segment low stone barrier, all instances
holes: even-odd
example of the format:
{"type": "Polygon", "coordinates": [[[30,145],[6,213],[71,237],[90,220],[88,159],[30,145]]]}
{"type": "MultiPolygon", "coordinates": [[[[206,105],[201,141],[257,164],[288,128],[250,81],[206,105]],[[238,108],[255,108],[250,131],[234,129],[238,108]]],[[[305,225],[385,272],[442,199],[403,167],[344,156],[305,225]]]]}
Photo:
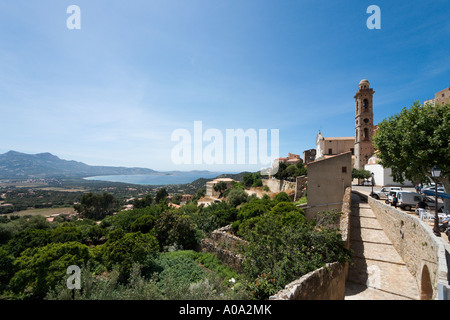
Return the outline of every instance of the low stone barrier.
{"type": "Polygon", "coordinates": [[[230,233],[231,229],[231,224],[222,228],[213,231],[208,238],[202,240],[200,245],[203,252],[207,252],[215,255],[220,261],[234,270],[242,273],[242,265],[243,259],[242,255],[236,253],[241,245],[245,244],[244,240],[230,233]]]}
{"type": "Polygon", "coordinates": [[[270,298],[270,300],[343,300],[345,296],[345,282],[346,266],[338,262],[335,262],[319,269],[313,271],[290,283],[286,287],[270,298]]]}

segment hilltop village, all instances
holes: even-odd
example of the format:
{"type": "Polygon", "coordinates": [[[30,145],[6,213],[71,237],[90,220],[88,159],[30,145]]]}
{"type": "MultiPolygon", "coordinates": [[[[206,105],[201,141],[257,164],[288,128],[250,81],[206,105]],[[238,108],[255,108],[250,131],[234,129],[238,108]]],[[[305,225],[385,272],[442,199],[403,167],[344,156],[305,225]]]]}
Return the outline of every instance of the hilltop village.
{"type": "MultiPolygon", "coordinates": [[[[71,178],[8,180],[0,184],[0,299],[24,300],[45,299],[119,300],[123,299],[170,300],[331,300],[374,299],[387,300],[446,299],[449,290],[447,260],[449,249],[445,228],[441,229],[448,213],[442,201],[448,194],[442,192],[424,208],[393,201],[389,191],[417,187],[421,179],[398,181],[398,169],[381,166],[384,149],[375,149],[377,133],[387,129],[381,124],[374,124],[373,90],[368,80],[361,80],[355,94],[355,135],[351,137],[329,137],[318,131],[315,148],[276,159],[277,172],[270,176],[264,176],[259,172],[249,172],[207,180],[201,179],[189,185],[165,186],[142,186],[94,181],[82,181],[71,178]],[[75,283],[68,284],[68,278],[74,271],[75,283]]],[[[449,88],[436,93],[435,99],[427,100],[424,107],[415,105],[410,109],[445,114],[435,118],[442,131],[448,130],[441,120],[448,116],[449,88]]],[[[412,189],[413,200],[427,199],[425,190],[412,189]]],[[[45,162],[56,158],[46,153],[45,162]]],[[[440,168],[431,174],[441,174],[440,168]]]]}

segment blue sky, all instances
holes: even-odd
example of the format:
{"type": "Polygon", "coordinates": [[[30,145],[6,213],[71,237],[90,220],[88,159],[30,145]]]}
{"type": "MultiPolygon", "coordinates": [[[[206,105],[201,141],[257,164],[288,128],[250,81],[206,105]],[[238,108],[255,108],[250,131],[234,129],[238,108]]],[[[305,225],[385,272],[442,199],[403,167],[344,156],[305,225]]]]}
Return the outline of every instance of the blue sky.
{"type": "Polygon", "coordinates": [[[175,165],[171,160],[171,151],[176,143],[170,140],[173,130],[184,128],[193,132],[194,121],[202,121],[204,129],[279,129],[280,156],[315,148],[315,137],[320,129],[325,136],[352,136],[354,132],[354,95],[361,79],[368,79],[374,91],[374,120],[376,124],[417,100],[423,101],[450,85],[450,11],[446,0],[421,1],[349,0],[334,1],[298,0],[137,0],[127,1],[39,0],[0,1],[0,153],[12,150],[28,153],[50,152],[64,159],[76,160],[95,165],[134,166],[163,170],[179,170],[202,169],[222,171],[252,170],[251,166],[175,165]],[[81,8],[81,30],[70,30],[66,27],[67,7],[74,4],[81,8]],[[366,27],[367,7],[377,4],[381,10],[381,30],[370,30],[366,27]]]}

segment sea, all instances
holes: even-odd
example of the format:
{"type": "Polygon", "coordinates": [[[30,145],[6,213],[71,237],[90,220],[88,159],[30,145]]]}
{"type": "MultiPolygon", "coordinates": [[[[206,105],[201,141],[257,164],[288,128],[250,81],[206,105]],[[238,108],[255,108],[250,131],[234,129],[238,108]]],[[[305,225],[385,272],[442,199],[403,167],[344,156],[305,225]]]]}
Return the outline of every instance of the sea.
{"type": "Polygon", "coordinates": [[[198,171],[190,171],[186,172],[161,172],[156,174],[136,175],[119,175],[97,176],[83,178],[87,180],[92,180],[112,182],[119,182],[132,184],[145,185],[161,185],[184,184],[190,183],[200,178],[211,179],[216,177],[222,174],[230,174],[230,172],[220,172],[198,171]]]}

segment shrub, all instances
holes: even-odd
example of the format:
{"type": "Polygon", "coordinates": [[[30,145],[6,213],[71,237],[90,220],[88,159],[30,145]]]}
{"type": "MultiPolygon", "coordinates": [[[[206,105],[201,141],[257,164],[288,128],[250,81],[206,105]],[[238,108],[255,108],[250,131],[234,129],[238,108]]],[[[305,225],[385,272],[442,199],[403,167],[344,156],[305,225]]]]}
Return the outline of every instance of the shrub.
{"type": "Polygon", "coordinates": [[[116,264],[118,266],[118,270],[120,274],[120,280],[123,282],[127,280],[133,264],[136,263],[143,263],[148,254],[157,252],[159,247],[156,239],[153,235],[138,233],[128,233],[119,238],[113,238],[108,240],[102,247],[102,260],[106,267],[111,271],[116,264]]]}
{"type": "Polygon", "coordinates": [[[244,270],[248,277],[255,279],[261,275],[266,274],[273,278],[275,283],[280,289],[290,282],[313,270],[321,267],[327,263],[336,261],[343,262],[350,260],[350,251],[345,248],[340,235],[335,228],[330,228],[325,225],[317,225],[311,221],[307,221],[301,213],[290,211],[279,214],[269,212],[260,217],[251,228],[245,229],[244,238],[249,242],[243,248],[243,254],[246,259],[243,264],[244,270]]]}
{"type": "Polygon", "coordinates": [[[273,202],[276,204],[280,202],[291,202],[291,200],[287,194],[286,192],[281,192],[277,194],[274,199],[273,202]]]}
{"type": "Polygon", "coordinates": [[[197,228],[187,215],[181,215],[175,212],[169,211],[161,215],[161,217],[155,222],[155,233],[161,247],[162,248],[173,245],[181,246],[185,249],[192,249],[196,247],[200,241],[203,235],[197,228]]]}
{"type": "Polygon", "coordinates": [[[231,206],[236,207],[245,202],[248,200],[248,195],[244,190],[238,189],[232,189],[228,195],[227,201],[231,206]]]}
{"type": "Polygon", "coordinates": [[[55,286],[63,277],[66,273],[67,269],[70,265],[76,265],[80,266],[87,263],[91,259],[89,248],[85,245],[75,242],[67,242],[65,243],[53,243],[41,248],[30,248],[24,251],[19,258],[16,259],[14,264],[18,271],[15,273],[10,282],[11,290],[15,293],[21,295],[27,292],[31,293],[34,297],[43,297],[49,289],[55,286]]]}

